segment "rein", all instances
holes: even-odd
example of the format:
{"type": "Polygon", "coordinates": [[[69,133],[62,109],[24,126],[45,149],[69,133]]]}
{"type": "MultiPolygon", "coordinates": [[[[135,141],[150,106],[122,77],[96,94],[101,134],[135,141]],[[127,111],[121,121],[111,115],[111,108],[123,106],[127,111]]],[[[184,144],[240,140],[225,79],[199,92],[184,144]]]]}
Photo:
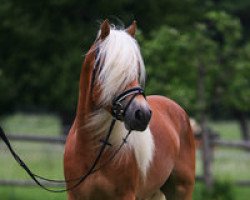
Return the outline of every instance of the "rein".
{"type": "Polygon", "coordinates": [[[8,138],[3,130],[0,125],[0,136],[1,138],[8,148],[16,162],[22,167],[35,183],[43,189],[50,192],[59,193],[68,191],[72,190],[78,186],[92,174],[96,172],[111,162],[127,142],[127,140],[132,131],[133,130],[129,130],[119,147],[118,147],[107,161],[98,168],[96,166],[101,158],[107,146],[113,146],[109,143],[109,139],[112,133],[114,127],[117,120],[123,121],[127,109],[131,103],[137,95],[141,95],[145,96],[143,89],[139,87],[134,87],[136,88],[129,89],[125,91],[119,95],[113,100],[112,107],[112,114],[113,118],[110,125],[109,130],[104,140],[100,141],[102,144],[96,158],[95,159],[87,173],[77,178],[73,179],[63,180],[59,180],[49,179],[38,175],[32,172],[30,169],[15,151],[10,143],[8,138]],[[64,183],[77,182],[73,186],[68,188],[64,189],[57,190],[51,189],[42,184],[40,180],[43,180],[49,182],[60,183],[64,183]],[[124,109],[121,102],[131,95],[133,95],[129,101],[124,109]]]}

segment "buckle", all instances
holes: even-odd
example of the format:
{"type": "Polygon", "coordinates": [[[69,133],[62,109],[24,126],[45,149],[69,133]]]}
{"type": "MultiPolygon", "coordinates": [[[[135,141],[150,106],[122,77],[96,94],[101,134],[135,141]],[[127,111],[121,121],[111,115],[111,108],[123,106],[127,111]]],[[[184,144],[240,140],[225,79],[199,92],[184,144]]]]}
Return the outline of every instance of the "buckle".
{"type": "Polygon", "coordinates": [[[115,119],[122,121],[124,120],[124,110],[122,104],[119,102],[114,102],[112,108],[112,114],[114,118],[115,116],[115,119]]]}

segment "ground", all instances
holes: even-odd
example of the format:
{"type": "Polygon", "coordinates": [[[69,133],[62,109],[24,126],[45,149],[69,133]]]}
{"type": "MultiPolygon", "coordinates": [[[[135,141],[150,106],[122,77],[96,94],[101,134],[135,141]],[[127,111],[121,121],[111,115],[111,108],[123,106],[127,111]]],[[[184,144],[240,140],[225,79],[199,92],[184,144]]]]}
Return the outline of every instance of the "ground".
{"type": "MultiPolygon", "coordinates": [[[[63,146],[55,144],[43,144],[23,142],[12,142],[15,148],[20,155],[35,172],[41,175],[47,176],[50,178],[63,179],[63,174],[62,162],[63,156],[63,146]]],[[[47,115],[49,114],[35,115],[18,113],[14,115],[0,119],[0,123],[7,133],[17,133],[43,135],[53,135],[55,136],[60,134],[60,122],[56,115],[47,115]]],[[[215,150],[213,168],[213,173],[216,179],[230,181],[239,180],[237,179],[245,180],[250,179],[250,175],[248,166],[250,166],[250,152],[246,152],[237,150],[231,150],[224,148],[216,148],[215,150]]],[[[53,200],[66,199],[66,194],[56,194],[41,190],[40,188],[4,187],[0,186],[0,193],[1,199],[8,200],[44,200],[42,199],[53,200]]],[[[0,175],[0,179],[29,179],[29,178],[13,159],[1,141],[0,144],[0,160],[1,166],[0,175]]],[[[231,120],[232,121],[210,121],[209,125],[220,134],[221,139],[235,140],[240,139],[239,128],[236,122],[231,120]]],[[[250,187],[239,187],[233,186],[233,192],[235,195],[235,200],[248,200],[250,195],[250,187]]],[[[197,182],[193,200],[200,200],[202,184],[197,182]]],[[[197,151],[197,175],[202,175],[201,155],[199,151],[197,151]]]]}

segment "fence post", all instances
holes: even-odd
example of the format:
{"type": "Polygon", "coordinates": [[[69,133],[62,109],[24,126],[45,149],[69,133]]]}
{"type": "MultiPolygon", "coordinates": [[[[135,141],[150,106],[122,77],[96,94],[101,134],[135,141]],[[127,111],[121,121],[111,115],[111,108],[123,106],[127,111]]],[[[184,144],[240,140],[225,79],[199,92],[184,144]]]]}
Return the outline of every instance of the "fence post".
{"type": "Polygon", "coordinates": [[[204,178],[205,184],[208,189],[211,189],[213,185],[213,180],[211,167],[212,161],[212,153],[211,149],[209,133],[206,127],[206,122],[205,119],[202,123],[201,121],[201,126],[202,132],[201,130],[202,135],[202,139],[203,143],[202,148],[202,154],[203,168],[204,178]]]}
{"type": "Polygon", "coordinates": [[[213,184],[213,180],[212,176],[211,167],[212,156],[211,151],[209,132],[206,127],[207,127],[206,110],[207,104],[206,106],[205,89],[205,81],[206,71],[205,67],[203,63],[198,64],[198,73],[197,88],[198,106],[197,104],[199,111],[199,121],[201,128],[202,140],[203,144],[202,147],[202,151],[203,171],[205,184],[208,189],[211,189],[213,184]]]}

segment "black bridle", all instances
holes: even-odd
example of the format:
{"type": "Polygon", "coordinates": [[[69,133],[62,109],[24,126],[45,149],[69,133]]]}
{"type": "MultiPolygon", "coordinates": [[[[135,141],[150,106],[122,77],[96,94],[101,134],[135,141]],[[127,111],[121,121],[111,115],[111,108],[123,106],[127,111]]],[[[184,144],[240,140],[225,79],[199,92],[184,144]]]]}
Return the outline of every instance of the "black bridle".
{"type": "Polygon", "coordinates": [[[29,168],[25,163],[15,151],[10,143],[8,138],[3,130],[0,125],[0,136],[3,141],[6,145],[14,158],[17,162],[27,173],[34,181],[38,185],[43,189],[51,192],[58,193],[67,191],[72,190],[78,186],[92,174],[109,164],[115,157],[119,152],[123,146],[127,143],[127,140],[132,131],[133,130],[129,130],[118,148],[114,152],[108,160],[99,167],[97,169],[96,167],[102,156],[107,146],[113,146],[109,142],[110,137],[113,129],[117,120],[123,121],[127,109],[131,103],[137,95],[141,95],[145,96],[143,89],[139,87],[135,87],[125,91],[116,97],[114,98],[111,109],[113,118],[110,125],[109,130],[105,138],[100,141],[102,144],[96,158],[87,173],[77,178],[73,179],[63,180],[59,180],[49,179],[38,175],[32,172],[29,168]],[[65,189],[61,189],[57,190],[51,189],[42,184],[40,180],[43,180],[48,182],[61,183],[66,183],[75,182],[74,185],[65,189]],[[127,97],[133,95],[128,102],[124,107],[122,103],[127,97]]]}
{"type": "Polygon", "coordinates": [[[125,91],[119,95],[115,98],[114,99],[112,103],[112,116],[117,120],[123,121],[124,119],[124,117],[128,107],[129,107],[131,103],[137,95],[143,95],[145,99],[145,97],[144,90],[140,87],[135,87],[130,89],[129,89],[125,91]],[[130,96],[132,95],[131,99],[129,101],[126,105],[127,106],[123,107],[122,102],[123,101],[129,96],[130,96]]]}

